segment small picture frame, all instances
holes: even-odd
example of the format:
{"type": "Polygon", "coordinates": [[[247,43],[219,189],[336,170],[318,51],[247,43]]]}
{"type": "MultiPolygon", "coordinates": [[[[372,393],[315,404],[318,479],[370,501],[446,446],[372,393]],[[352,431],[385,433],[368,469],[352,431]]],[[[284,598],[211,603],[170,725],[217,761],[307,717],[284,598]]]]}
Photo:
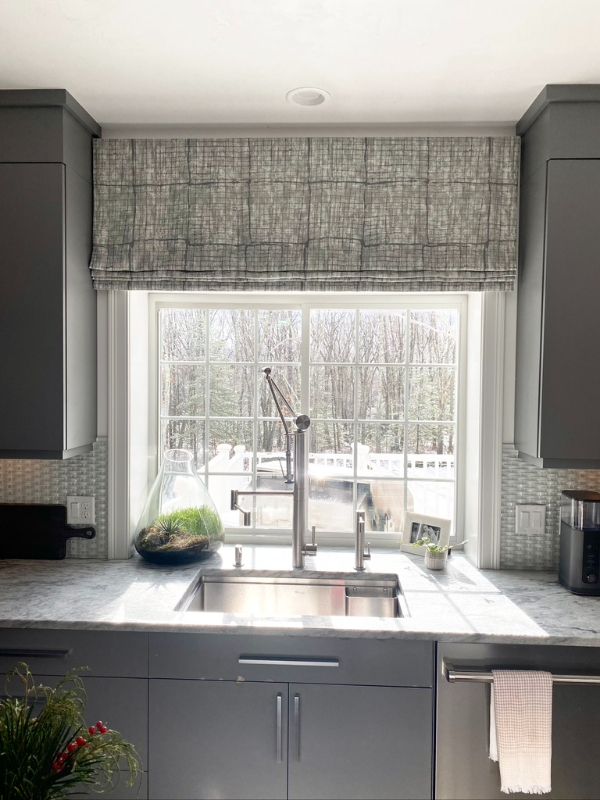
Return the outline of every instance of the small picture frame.
{"type": "Polygon", "coordinates": [[[425,547],[414,544],[421,539],[428,538],[433,541],[442,546],[446,546],[449,544],[451,521],[447,519],[433,517],[415,513],[407,512],[404,519],[404,527],[401,547],[402,551],[408,552],[420,555],[424,555],[425,547]]]}

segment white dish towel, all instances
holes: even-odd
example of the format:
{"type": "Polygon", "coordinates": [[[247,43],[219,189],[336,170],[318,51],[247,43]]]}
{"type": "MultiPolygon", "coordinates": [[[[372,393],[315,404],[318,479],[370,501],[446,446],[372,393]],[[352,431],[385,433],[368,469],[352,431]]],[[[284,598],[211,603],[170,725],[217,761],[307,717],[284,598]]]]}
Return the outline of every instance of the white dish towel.
{"type": "Polygon", "coordinates": [[[494,670],[491,692],[490,721],[490,759],[499,763],[502,793],[512,793],[543,794],[551,791],[552,722],[552,674],[542,671],[494,670]]]}

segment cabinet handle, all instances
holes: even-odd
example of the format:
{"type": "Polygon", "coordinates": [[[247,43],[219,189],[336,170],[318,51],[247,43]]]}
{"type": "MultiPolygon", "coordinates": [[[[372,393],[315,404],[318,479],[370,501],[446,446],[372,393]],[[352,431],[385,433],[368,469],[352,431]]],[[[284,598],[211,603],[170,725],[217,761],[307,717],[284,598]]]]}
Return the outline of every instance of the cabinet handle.
{"type": "Polygon", "coordinates": [[[333,658],[292,658],[272,656],[257,656],[239,655],[238,664],[272,666],[315,667],[328,667],[337,668],[340,666],[339,659],[333,658]]]}
{"type": "Polygon", "coordinates": [[[278,693],[276,697],[276,757],[277,763],[283,763],[283,736],[282,713],[282,694],[278,693]]]}
{"type": "Polygon", "coordinates": [[[0,657],[6,657],[23,659],[25,660],[33,658],[64,659],[73,652],[69,649],[60,650],[56,649],[26,649],[0,648],[0,657]]]}
{"type": "Polygon", "coordinates": [[[296,759],[299,763],[301,759],[301,731],[300,708],[300,694],[294,694],[294,726],[295,732],[296,754],[296,759]]]}

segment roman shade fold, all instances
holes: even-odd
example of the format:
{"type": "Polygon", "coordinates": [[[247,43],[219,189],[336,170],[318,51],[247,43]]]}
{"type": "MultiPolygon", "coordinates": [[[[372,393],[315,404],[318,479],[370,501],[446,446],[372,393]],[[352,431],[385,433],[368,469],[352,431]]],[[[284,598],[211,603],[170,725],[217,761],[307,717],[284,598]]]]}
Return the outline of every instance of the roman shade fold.
{"type": "Polygon", "coordinates": [[[94,239],[91,269],[96,289],[207,290],[422,291],[510,290],[516,277],[519,144],[517,137],[349,138],[97,139],[94,143],[94,239]]]}

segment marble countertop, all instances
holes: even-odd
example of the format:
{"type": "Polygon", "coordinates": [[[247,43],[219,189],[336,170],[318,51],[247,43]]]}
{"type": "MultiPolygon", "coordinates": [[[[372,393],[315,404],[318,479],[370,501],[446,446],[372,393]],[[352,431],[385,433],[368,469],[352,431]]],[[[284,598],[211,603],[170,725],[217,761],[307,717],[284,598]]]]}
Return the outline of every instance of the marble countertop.
{"type": "MultiPolygon", "coordinates": [[[[432,639],[450,641],[600,646],[600,598],[574,596],[560,586],[554,573],[515,571],[479,571],[460,555],[452,556],[447,572],[437,573],[425,569],[422,558],[387,550],[374,551],[368,573],[398,573],[409,615],[399,619],[327,616],[315,617],[266,617],[174,610],[200,570],[229,569],[233,568],[233,546],[224,546],[219,555],[201,565],[168,568],[151,565],[136,556],[129,561],[107,562],[72,559],[60,561],[0,561],[0,627],[103,629],[108,630],[183,631],[386,638],[395,637],[432,639]]],[[[292,549],[287,547],[244,547],[244,570],[290,570],[292,549]]],[[[308,570],[353,573],[353,552],[349,550],[323,549],[316,558],[307,559],[308,570]]]]}

